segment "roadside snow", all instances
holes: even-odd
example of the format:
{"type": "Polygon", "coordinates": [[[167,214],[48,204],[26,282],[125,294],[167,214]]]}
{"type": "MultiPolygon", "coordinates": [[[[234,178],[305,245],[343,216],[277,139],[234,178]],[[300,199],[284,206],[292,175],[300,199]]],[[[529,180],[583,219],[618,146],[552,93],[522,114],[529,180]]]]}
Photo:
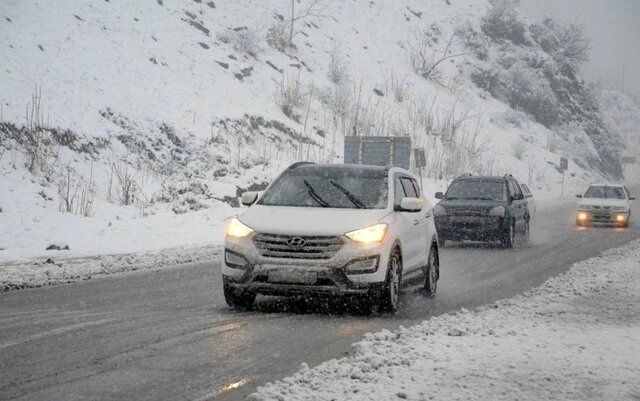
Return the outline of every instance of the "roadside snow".
{"type": "Polygon", "coordinates": [[[354,356],[329,361],[311,370],[304,363],[298,373],[274,384],[267,384],[248,398],[252,400],[461,400],[539,400],[543,399],[578,400],[631,400],[640,398],[640,268],[640,240],[606,253],[602,256],[577,263],[566,274],[549,280],[541,287],[519,296],[470,311],[465,310],[436,317],[410,328],[402,328],[395,332],[384,331],[367,335],[363,341],[354,345],[356,351],[354,356]]]}
{"type": "Polygon", "coordinates": [[[203,246],[199,247],[184,247],[151,252],[128,254],[113,254],[76,258],[59,258],[54,256],[50,258],[23,263],[7,264],[0,267],[0,292],[12,290],[75,282],[111,274],[152,269],[190,263],[213,261],[219,254],[219,248],[215,246],[203,246]]]}

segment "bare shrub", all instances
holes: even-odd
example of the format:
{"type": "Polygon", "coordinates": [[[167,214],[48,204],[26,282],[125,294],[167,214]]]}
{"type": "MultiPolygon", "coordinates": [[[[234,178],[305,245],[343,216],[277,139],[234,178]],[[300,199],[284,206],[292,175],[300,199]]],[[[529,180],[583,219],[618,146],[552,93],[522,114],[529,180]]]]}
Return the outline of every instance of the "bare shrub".
{"type": "Polygon", "coordinates": [[[519,0],[493,0],[492,5],[483,18],[481,28],[485,34],[495,40],[501,39],[508,40],[516,44],[522,45],[527,43],[526,33],[527,29],[525,24],[519,17],[517,10],[519,4],[519,0]]]}
{"type": "Polygon", "coordinates": [[[586,35],[582,26],[572,23],[566,24],[554,21],[553,19],[548,18],[539,23],[533,24],[530,29],[534,39],[546,53],[550,54],[561,67],[568,68],[573,71],[577,71],[584,63],[588,61],[591,44],[590,40],[586,35]]]}
{"type": "Polygon", "coordinates": [[[517,140],[511,143],[511,151],[513,156],[517,159],[522,160],[526,152],[526,143],[521,140],[517,140]]]}
{"type": "Polygon", "coordinates": [[[427,31],[422,31],[415,34],[413,39],[409,43],[409,56],[411,65],[414,72],[424,78],[433,80],[442,86],[446,86],[442,82],[442,73],[439,67],[444,61],[464,55],[466,53],[459,53],[455,54],[451,53],[451,48],[458,33],[454,32],[447,42],[444,49],[440,54],[432,45],[430,36],[427,31]]]}
{"type": "Polygon", "coordinates": [[[95,207],[95,195],[96,197],[95,183],[93,177],[93,164],[88,178],[74,174],[70,166],[66,166],[65,171],[59,174],[58,184],[59,206],[59,211],[89,217],[93,215],[95,207]]]}
{"type": "Polygon", "coordinates": [[[283,75],[281,83],[277,85],[277,89],[275,95],[275,99],[276,103],[281,109],[286,116],[297,122],[301,121],[300,109],[304,106],[305,100],[305,96],[302,85],[300,81],[300,73],[296,76],[291,75],[287,76],[283,75]]]}
{"type": "Polygon", "coordinates": [[[526,124],[527,118],[526,114],[512,109],[509,109],[503,113],[503,118],[505,122],[509,124],[519,128],[523,128],[526,124]]]}
{"type": "Polygon", "coordinates": [[[44,125],[44,120],[41,107],[42,95],[42,88],[36,84],[31,100],[26,109],[26,119],[27,123],[25,132],[24,147],[27,158],[27,168],[32,174],[36,174],[45,162],[50,145],[44,125]]]}
{"type": "Polygon", "coordinates": [[[292,46],[292,44],[289,40],[289,25],[284,21],[276,20],[272,26],[267,30],[266,39],[267,44],[273,48],[279,51],[284,52],[288,48],[292,46]]]}
{"type": "Polygon", "coordinates": [[[139,177],[139,171],[133,168],[126,163],[120,162],[111,164],[111,179],[109,187],[108,196],[110,199],[114,199],[122,205],[132,205],[136,200],[140,192],[140,188],[136,181],[139,177]]]}
{"type": "Polygon", "coordinates": [[[260,37],[253,29],[245,28],[237,30],[228,28],[216,34],[216,38],[222,42],[230,45],[237,51],[241,53],[246,54],[252,57],[257,57],[262,50],[260,43],[260,37]]]}
{"type": "Polygon", "coordinates": [[[398,76],[395,72],[391,71],[385,75],[385,93],[392,93],[394,98],[397,102],[402,103],[406,98],[408,94],[409,90],[409,85],[407,81],[406,76],[398,76]]]}
{"type": "Polygon", "coordinates": [[[335,45],[330,54],[329,66],[328,67],[327,76],[331,82],[337,85],[342,85],[346,84],[349,80],[349,75],[347,66],[343,58],[339,54],[337,46],[335,45]]]}
{"type": "Polygon", "coordinates": [[[285,20],[281,15],[272,26],[267,30],[266,41],[270,46],[282,52],[289,48],[295,48],[294,39],[300,31],[296,27],[297,23],[308,18],[313,17],[322,18],[324,7],[323,0],[291,0],[289,4],[288,16],[285,20]]]}

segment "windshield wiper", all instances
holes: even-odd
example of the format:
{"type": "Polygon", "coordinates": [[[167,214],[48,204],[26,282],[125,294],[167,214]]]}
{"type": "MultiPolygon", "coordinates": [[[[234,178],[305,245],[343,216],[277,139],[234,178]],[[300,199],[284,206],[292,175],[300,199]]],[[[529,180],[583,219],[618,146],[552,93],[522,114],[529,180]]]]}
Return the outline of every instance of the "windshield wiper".
{"type": "Polygon", "coordinates": [[[333,180],[329,180],[330,183],[339,190],[358,208],[366,208],[365,204],[358,198],[345,188],[344,187],[333,180]]]}
{"type": "Polygon", "coordinates": [[[323,198],[319,196],[311,184],[305,179],[303,179],[303,182],[308,189],[308,192],[312,199],[314,200],[320,205],[325,208],[330,206],[330,204],[323,199],[323,198]]]}

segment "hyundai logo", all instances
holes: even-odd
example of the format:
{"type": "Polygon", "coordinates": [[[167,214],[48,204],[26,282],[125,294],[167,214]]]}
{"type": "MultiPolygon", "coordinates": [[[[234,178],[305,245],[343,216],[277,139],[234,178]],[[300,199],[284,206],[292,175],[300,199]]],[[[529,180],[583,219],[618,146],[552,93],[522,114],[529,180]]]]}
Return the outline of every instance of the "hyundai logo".
{"type": "Polygon", "coordinates": [[[304,238],[298,237],[292,237],[287,240],[287,244],[292,248],[297,250],[302,248],[306,245],[306,241],[304,238]]]}

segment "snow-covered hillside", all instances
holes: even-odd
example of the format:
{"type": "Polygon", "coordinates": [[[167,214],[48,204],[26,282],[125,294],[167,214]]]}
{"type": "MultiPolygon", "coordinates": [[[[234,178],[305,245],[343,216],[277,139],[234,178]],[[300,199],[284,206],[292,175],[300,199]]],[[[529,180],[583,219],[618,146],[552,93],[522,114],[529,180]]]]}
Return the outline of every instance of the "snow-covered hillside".
{"type": "Polygon", "coordinates": [[[545,23],[531,25],[515,14],[501,14],[496,23],[490,3],[484,0],[295,1],[293,28],[289,0],[231,0],[65,1],[7,0],[0,3],[1,59],[0,69],[0,221],[0,260],[14,260],[49,254],[48,245],[69,246],[64,255],[142,251],[181,245],[203,245],[219,242],[222,222],[234,212],[238,194],[245,189],[262,189],[282,168],[295,161],[340,162],[344,135],[410,135],[415,147],[426,147],[428,156],[426,191],[431,193],[459,173],[513,174],[542,194],[558,194],[561,176],[556,167],[563,155],[572,160],[566,178],[568,187],[582,185],[605,176],[619,179],[618,134],[607,128],[587,84],[558,58],[559,47],[547,39],[558,27],[545,23]]]}

